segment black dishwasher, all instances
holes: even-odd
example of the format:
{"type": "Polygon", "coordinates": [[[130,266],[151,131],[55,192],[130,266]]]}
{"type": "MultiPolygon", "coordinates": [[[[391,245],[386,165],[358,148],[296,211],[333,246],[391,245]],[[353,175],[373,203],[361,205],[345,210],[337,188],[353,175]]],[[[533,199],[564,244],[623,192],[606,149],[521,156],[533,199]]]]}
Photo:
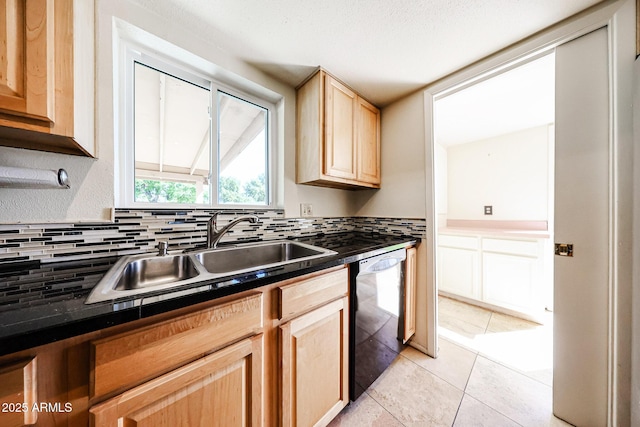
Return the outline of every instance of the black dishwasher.
{"type": "Polygon", "coordinates": [[[349,380],[350,398],[353,402],[370,386],[391,363],[404,348],[401,337],[403,336],[404,288],[403,262],[406,258],[406,249],[399,249],[363,260],[351,266],[350,279],[350,363],[349,380]]]}

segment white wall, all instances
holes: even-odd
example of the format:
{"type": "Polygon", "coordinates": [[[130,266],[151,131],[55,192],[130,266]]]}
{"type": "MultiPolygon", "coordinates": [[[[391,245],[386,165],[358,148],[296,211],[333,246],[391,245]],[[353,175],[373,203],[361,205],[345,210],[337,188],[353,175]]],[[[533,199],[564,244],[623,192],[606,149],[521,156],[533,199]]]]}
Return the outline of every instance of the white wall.
{"type": "Polygon", "coordinates": [[[424,102],[422,93],[415,93],[382,109],[381,118],[381,158],[382,184],[380,190],[366,190],[353,193],[355,215],[360,216],[392,217],[403,218],[425,218],[425,199],[426,195],[425,186],[426,180],[424,122],[424,102]]]}
{"type": "Polygon", "coordinates": [[[448,219],[465,220],[527,220],[546,221],[548,217],[549,185],[548,126],[542,126],[492,138],[449,147],[447,151],[448,219]],[[484,215],[484,205],[493,205],[493,216],[484,215]]]}
{"type": "Polygon", "coordinates": [[[213,38],[204,28],[191,26],[186,15],[160,16],[153,9],[153,3],[142,0],[98,0],[96,11],[96,94],[96,133],[98,152],[98,160],[71,156],[0,147],[0,165],[51,169],[64,168],[70,173],[72,190],[28,190],[0,189],[0,223],[102,221],[111,220],[111,209],[114,205],[114,142],[117,137],[114,130],[113,54],[112,50],[113,24],[112,18],[117,17],[219,66],[243,79],[257,84],[283,96],[279,109],[283,114],[280,118],[281,131],[279,136],[281,177],[279,187],[282,193],[279,202],[288,217],[299,217],[299,203],[313,203],[314,216],[352,216],[352,192],[299,185],[295,184],[295,90],[237,58],[224,47],[225,38],[213,38]]]}
{"type": "Polygon", "coordinates": [[[50,190],[40,189],[12,189],[0,188],[0,223],[19,223],[40,222],[102,220],[110,218],[113,201],[113,177],[112,162],[97,161],[93,159],[68,155],[48,153],[30,150],[0,147],[0,165],[5,166],[56,170],[63,167],[70,175],[71,189],[67,190],[59,189],[50,190]]]}
{"type": "Polygon", "coordinates": [[[442,145],[436,144],[434,150],[435,193],[435,197],[437,217],[437,226],[438,228],[446,226],[446,222],[448,215],[448,152],[442,145]]]}

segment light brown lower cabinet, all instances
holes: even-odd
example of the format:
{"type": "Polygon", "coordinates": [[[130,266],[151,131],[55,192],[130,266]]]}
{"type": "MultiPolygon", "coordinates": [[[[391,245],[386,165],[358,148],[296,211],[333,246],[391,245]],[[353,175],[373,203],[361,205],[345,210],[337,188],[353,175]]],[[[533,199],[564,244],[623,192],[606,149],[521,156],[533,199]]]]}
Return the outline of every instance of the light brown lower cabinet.
{"type": "Polygon", "coordinates": [[[0,426],[22,425],[79,427],[206,426],[289,426],[326,425],[348,403],[348,268],[335,267],[152,317],[75,337],[0,357],[0,402],[47,405],[48,412],[23,411],[21,406],[12,413],[0,413],[0,426]]]}
{"type": "Polygon", "coordinates": [[[263,308],[263,294],[259,292],[251,292],[224,302],[180,316],[123,333],[92,341],[91,346],[92,358],[90,384],[90,397],[96,401],[100,401],[178,368],[188,363],[249,336],[263,332],[264,317],[263,308]]]}
{"type": "Polygon", "coordinates": [[[239,342],[125,392],[90,409],[92,425],[101,427],[138,426],[170,427],[175,426],[263,426],[262,413],[262,368],[263,334],[239,342]]]}
{"type": "Polygon", "coordinates": [[[2,418],[0,419],[2,427],[16,427],[36,424],[38,417],[38,412],[33,410],[38,396],[37,381],[36,358],[25,360],[0,368],[0,401],[2,418]]]}
{"type": "Polygon", "coordinates": [[[349,402],[348,389],[348,299],[344,297],[296,318],[280,326],[281,335],[282,373],[282,425],[302,427],[307,426],[323,426],[328,424],[342,409],[349,402]]]}
{"type": "Polygon", "coordinates": [[[407,249],[406,253],[405,270],[405,275],[404,326],[404,330],[403,343],[405,343],[415,334],[416,328],[416,305],[417,271],[417,251],[415,247],[407,249]]]}

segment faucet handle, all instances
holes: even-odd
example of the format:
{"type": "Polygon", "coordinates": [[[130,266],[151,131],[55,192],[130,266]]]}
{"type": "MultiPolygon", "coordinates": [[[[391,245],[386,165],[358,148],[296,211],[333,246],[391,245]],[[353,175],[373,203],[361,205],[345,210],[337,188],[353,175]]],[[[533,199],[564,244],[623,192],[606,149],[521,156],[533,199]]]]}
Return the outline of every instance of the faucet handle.
{"type": "Polygon", "coordinates": [[[218,217],[220,213],[221,212],[213,212],[209,218],[208,221],[209,227],[211,227],[214,231],[217,227],[218,217]]]}

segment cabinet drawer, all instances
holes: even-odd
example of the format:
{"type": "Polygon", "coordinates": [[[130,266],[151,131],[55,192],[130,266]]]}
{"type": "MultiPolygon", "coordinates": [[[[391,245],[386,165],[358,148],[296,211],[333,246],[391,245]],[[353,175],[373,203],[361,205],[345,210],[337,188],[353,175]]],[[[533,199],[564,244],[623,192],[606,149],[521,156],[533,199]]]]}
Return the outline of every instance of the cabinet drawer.
{"type": "Polygon", "coordinates": [[[530,257],[539,257],[539,245],[537,241],[525,241],[501,239],[493,239],[483,238],[482,245],[482,250],[488,252],[503,253],[513,255],[518,255],[530,257]]]}
{"type": "Polygon", "coordinates": [[[478,238],[476,237],[465,236],[451,235],[444,235],[442,234],[438,236],[438,246],[443,246],[462,249],[477,250],[478,248],[478,238]]]}
{"type": "Polygon", "coordinates": [[[97,427],[138,426],[174,426],[181,425],[214,427],[219,426],[262,426],[263,380],[263,334],[240,341],[123,393],[91,408],[91,425],[97,427]]]}
{"type": "Polygon", "coordinates": [[[182,365],[206,354],[213,350],[259,332],[263,325],[263,306],[262,293],[257,293],[242,298],[159,323],[155,325],[91,342],[92,364],[90,384],[90,394],[93,398],[129,388],[182,365]]]}
{"type": "Polygon", "coordinates": [[[315,307],[348,294],[348,270],[344,268],[342,269],[288,285],[278,286],[279,300],[279,319],[287,318],[293,316],[303,313],[315,307]]]}

